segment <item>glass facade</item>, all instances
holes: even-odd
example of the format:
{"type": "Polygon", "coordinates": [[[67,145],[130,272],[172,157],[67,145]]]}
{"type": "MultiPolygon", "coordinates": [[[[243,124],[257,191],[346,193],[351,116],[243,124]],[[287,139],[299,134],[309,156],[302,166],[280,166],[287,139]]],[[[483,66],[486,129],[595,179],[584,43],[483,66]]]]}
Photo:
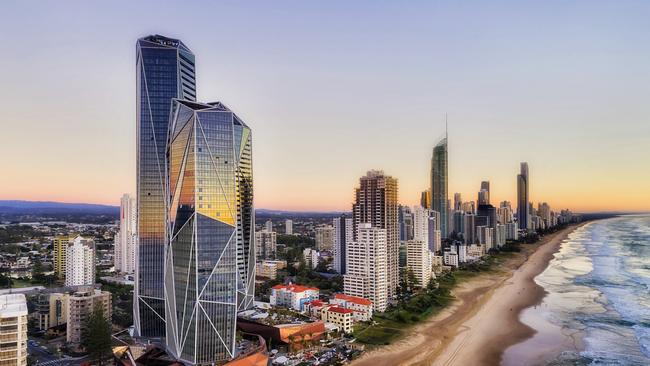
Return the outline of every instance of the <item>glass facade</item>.
{"type": "Polygon", "coordinates": [[[219,103],[203,104],[174,99],[169,127],[168,162],[167,226],[169,241],[165,269],[165,289],[167,322],[166,341],[168,351],[178,359],[191,364],[210,364],[230,360],[235,354],[236,312],[251,307],[254,294],[254,275],[255,257],[252,232],[254,223],[252,180],[251,131],[231,110],[219,103]]]}
{"type": "Polygon", "coordinates": [[[433,149],[431,168],[431,201],[432,209],[440,213],[440,224],[437,223],[441,233],[442,238],[448,238],[448,226],[449,222],[448,215],[449,211],[448,196],[448,161],[447,138],[445,136],[433,149]]]}
{"type": "Polygon", "coordinates": [[[192,100],[196,99],[194,56],[184,44],[178,40],[156,35],[139,39],[136,44],[137,60],[136,65],[137,103],[137,201],[138,221],[137,225],[138,243],[136,254],[136,262],[134,298],[134,322],[136,335],[151,338],[159,338],[165,336],[164,275],[164,266],[166,243],[166,211],[165,206],[166,178],[166,150],[171,102],[174,98],[192,100]]]}
{"type": "Polygon", "coordinates": [[[517,214],[518,224],[520,229],[529,229],[531,225],[530,226],[529,189],[529,180],[528,165],[526,162],[522,162],[520,166],[520,173],[517,177],[517,214]]]}

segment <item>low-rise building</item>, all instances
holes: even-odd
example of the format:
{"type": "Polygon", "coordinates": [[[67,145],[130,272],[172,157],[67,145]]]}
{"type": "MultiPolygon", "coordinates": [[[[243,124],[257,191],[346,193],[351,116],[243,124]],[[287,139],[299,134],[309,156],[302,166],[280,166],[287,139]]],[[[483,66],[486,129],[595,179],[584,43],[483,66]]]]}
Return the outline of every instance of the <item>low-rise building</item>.
{"type": "Polygon", "coordinates": [[[337,326],[339,330],[345,333],[352,333],[353,316],[354,310],[344,308],[340,306],[334,305],[322,307],[321,314],[321,318],[324,322],[331,323],[337,326]]]}
{"type": "Polygon", "coordinates": [[[445,250],[443,255],[444,259],[444,264],[448,266],[457,267],[459,266],[459,261],[458,254],[449,250],[445,250]]]}
{"type": "Polygon", "coordinates": [[[80,344],[84,325],[87,318],[92,312],[95,306],[100,306],[106,318],[110,323],[112,313],[111,302],[111,293],[109,292],[90,288],[85,290],[80,290],[69,295],[67,295],[68,303],[67,332],[66,341],[75,344],[80,344]]]}
{"type": "Polygon", "coordinates": [[[271,288],[270,302],[272,306],[280,306],[290,308],[299,311],[304,311],[304,305],[308,302],[319,298],[319,289],[314,287],[310,287],[292,284],[287,285],[277,285],[271,288]]]}
{"type": "Polygon", "coordinates": [[[364,298],[342,294],[336,294],[334,298],[330,300],[330,303],[337,305],[344,308],[349,309],[354,311],[353,315],[354,321],[368,321],[372,318],[373,314],[373,306],[372,301],[364,298]]]}

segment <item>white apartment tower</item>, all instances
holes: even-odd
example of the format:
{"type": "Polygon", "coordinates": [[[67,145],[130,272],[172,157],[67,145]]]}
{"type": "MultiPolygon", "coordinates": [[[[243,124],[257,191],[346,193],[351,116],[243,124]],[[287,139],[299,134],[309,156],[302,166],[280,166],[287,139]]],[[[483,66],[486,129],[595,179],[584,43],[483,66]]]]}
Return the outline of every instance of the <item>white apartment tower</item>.
{"type": "Polygon", "coordinates": [[[431,255],[427,243],[424,241],[413,240],[406,242],[407,250],[407,266],[413,273],[417,279],[420,287],[425,287],[430,283],[432,272],[431,255]]]}
{"type": "Polygon", "coordinates": [[[121,199],[120,210],[120,223],[119,230],[116,234],[114,240],[114,261],[115,271],[123,273],[130,274],[134,273],[135,267],[135,251],[137,244],[137,203],[135,199],[128,194],[124,194],[121,199]]]}
{"type": "Polygon", "coordinates": [[[293,235],[293,221],[290,219],[286,219],[285,222],[285,234],[289,235],[293,235]]]}
{"type": "Polygon", "coordinates": [[[385,312],[388,300],[387,251],[387,237],[385,229],[375,228],[370,224],[365,223],[357,225],[357,240],[347,244],[347,273],[344,277],[344,293],[347,295],[360,297],[368,299],[373,303],[373,310],[379,312],[385,312]]]}
{"type": "Polygon", "coordinates": [[[66,271],[65,286],[74,286],[93,285],[95,281],[95,245],[94,240],[76,236],[68,246],[66,252],[66,271]]]}

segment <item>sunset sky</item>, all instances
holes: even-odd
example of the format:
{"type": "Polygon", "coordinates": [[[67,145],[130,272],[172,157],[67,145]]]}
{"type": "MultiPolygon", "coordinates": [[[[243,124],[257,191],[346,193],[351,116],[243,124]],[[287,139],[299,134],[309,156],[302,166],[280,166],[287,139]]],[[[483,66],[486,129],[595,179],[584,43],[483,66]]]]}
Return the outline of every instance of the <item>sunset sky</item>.
{"type": "Polygon", "coordinates": [[[449,117],[450,198],[459,191],[465,200],[475,200],[481,180],[491,180],[492,201],[514,200],[519,162],[529,162],[532,201],[547,201],[554,209],[650,211],[650,1],[539,1],[536,5],[519,1],[375,2],[234,1],[218,2],[171,2],[3,1],[0,22],[2,41],[0,89],[0,199],[15,199],[118,204],[122,192],[135,192],[135,85],[135,39],[155,33],[183,40],[196,55],[198,100],[225,102],[253,129],[255,197],[256,208],[300,210],[349,210],[357,179],[369,169],[380,169],[399,179],[400,201],[413,206],[429,183],[431,148],[444,132],[445,112],[449,117]]]}

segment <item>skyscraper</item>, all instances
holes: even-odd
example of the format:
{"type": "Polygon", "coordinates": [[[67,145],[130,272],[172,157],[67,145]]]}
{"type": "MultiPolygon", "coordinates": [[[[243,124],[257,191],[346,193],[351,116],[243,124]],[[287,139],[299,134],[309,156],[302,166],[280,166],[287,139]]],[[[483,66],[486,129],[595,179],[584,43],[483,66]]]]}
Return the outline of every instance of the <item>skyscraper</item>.
{"type": "Polygon", "coordinates": [[[285,234],[288,235],[292,235],[293,233],[293,221],[290,219],[286,219],[285,222],[285,234]]]}
{"type": "Polygon", "coordinates": [[[423,208],[427,209],[431,209],[431,192],[428,188],[428,190],[426,190],[421,193],[420,204],[423,208]]]}
{"type": "Polygon", "coordinates": [[[442,238],[448,238],[448,161],[447,135],[437,143],[433,150],[431,165],[431,187],[432,209],[440,213],[440,222],[438,227],[441,232],[442,238]]]}
{"type": "Polygon", "coordinates": [[[137,167],[137,192],[138,230],[137,263],[135,271],[134,303],[134,317],[135,335],[156,338],[165,337],[164,274],[166,242],[166,150],[172,98],[196,100],[195,66],[194,55],[181,41],[157,35],[143,37],[137,41],[136,81],[137,167]]]}
{"type": "Polygon", "coordinates": [[[353,225],[352,218],[347,217],[346,214],[333,219],[333,224],[335,232],[334,235],[334,246],[333,250],[334,264],[334,269],[339,273],[343,275],[346,274],[347,262],[347,244],[353,241],[353,225]]]}
{"type": "Polygon", "coordinates": [[[489,181],[482,181],[481,184],[480,190],[479,190],[477,203],[478,205],[485,204],[489,204],[490,202],[490,186],[489,181]]]}
{"type": "Polygon", "coordinates": [[[529,178],[528,165],[526,162],[522,162],[520,166],[520,173],[517,177],[517,216],[519,228],[525,230],[530,228],[529,193],[529,178]]]}
{"type": "Polygon", "coordinates": [[[120,210],[120,230],[115,234],[114,249],[114,265],[117,272],[132,274],[135,269],[135,250],[137,243],[137,220],[136,209],[137,211],[136,200],[127,194],[124,194],[121,199],[120,210]]]}
{"type": "Polygon", "coordinates": [[[358,231],[361,224],[371,224],[373,228],[386,229],[388,297],[395,296],[399,278],[399,233],[398,210],[398,184],[397,179],[385,175],[383,171],[371,170],[365,176],[360,178],[360,185],[355,191],[355,201],[352,208],[354,230],[353,234],[356,242],[358,239],[358,231]]]}
{"type": "Polygon", "coordinates": [[[231,359],[235,354],[236,313],[251,306],[253,300],[255,257],[252,234],[254,227],[253,203],[252,148],[251,131],[242,120],[221,103],[203,104],[175,99],[171,108],[174,113],[171,117],[169,128],[168,159],[168,235],[170,241],[166,256],[165,275],[166,343],[168,352],[178,359],[191,364],[212,364],[231,359]]]}
{"type": "Polygon", "coordinates": [[[454,193],[454,204],[453,209],[456,211],[461,211],[463,202],[462,201],[461,193],[454,193]]]}

